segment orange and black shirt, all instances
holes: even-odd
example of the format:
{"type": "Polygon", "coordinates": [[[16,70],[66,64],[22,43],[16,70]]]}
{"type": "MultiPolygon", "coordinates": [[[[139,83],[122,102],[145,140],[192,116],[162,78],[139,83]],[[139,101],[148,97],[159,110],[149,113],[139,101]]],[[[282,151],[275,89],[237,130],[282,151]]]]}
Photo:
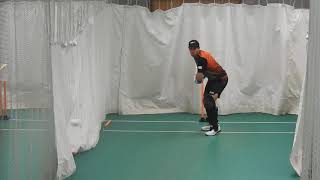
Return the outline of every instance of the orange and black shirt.
{"type": "Polygon", "coordinates": [[[211,54],[205,51],[201,50],[198,56],[196,57],[194,57],[195,63],[196,63],[198,72],[200,72],[204,74],[209,80],[212,80],[227,79],[228,77],[226,72],[217,62],[211,55],[211,54]]]}

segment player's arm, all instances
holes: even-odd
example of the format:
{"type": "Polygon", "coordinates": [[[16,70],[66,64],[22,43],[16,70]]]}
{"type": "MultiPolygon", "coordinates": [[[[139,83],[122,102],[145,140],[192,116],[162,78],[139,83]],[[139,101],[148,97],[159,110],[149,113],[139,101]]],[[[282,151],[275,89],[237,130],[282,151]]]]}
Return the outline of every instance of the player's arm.
{"type": "Polygon", "coordinates": [[[197,64],[197,68],[196,81],[200,83],[202,82],[205,76],[204,75],[207,69],[207,60],[205,58],[199,57],[199,59],[197,59],[196,64],[197,64]]]}
{"type": "Polygon", "coordinates": [[[196,65],[197,63],[197,72],[200,73],[204,74],[206,72],[207,68],[207,60],[205,58],[199,57],[199,60],[198,58],[196,65]]]}

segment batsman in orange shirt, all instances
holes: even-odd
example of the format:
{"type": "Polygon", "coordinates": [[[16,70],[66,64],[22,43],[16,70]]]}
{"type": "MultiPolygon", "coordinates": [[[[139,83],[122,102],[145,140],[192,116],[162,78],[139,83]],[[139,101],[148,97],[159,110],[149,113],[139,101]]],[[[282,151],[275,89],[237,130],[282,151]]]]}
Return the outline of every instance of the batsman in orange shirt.
{"type": "Polygon", "coordinates": [[[191,40],[188,45],[190,53],[194,60],[197,66],[197,73],[195,79],[195,83],[199,84],[203,83],[204,78],[208,79],[205,89],[203,97],[203,103],[207,113],[207,119],[210,124],[201,128],[207,136],[213,136],[222,131],[218,122],[218,108],[216,105],[216,100],[218,99],[225,88],[228,82],[228,76],[226,72],[209,53],[200,49],[200,43],[196,40],[191,40]]]}

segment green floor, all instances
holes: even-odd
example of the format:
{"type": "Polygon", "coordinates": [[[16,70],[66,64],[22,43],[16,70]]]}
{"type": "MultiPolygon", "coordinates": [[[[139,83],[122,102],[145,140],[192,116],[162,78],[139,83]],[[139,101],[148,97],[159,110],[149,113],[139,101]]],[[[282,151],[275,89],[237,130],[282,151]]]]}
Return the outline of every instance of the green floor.
{"type": "Polygon", "coordinates": [[[47,109],[22,109],[20,110],[9,111],[10,120],[0,120],[0,180],[42,180],[47,179],[48,176],[53,173],[55,165],[52,163],[56,154],[54,150],[54,139],[52,139],[53,130],[53,122],[50,122],[47,109]]]}
{"type": "Polygon", "coordinates": [[[292,115],[282,116],[276,116],[254,113],[252,114],[239,114],[219,117],[223,133],[215,137],[206,137],[198,130],[203,124],[197,122],[198,115],[182,114],[146,115],[126,116],[107,115],[107,119],[113,119],[112,125],[101,131],[100,141],[95,149],[76,156],[77,172],[67,180],[191,180],[298,180],[288,161],[294,135],[296,116],[292,115]]]}

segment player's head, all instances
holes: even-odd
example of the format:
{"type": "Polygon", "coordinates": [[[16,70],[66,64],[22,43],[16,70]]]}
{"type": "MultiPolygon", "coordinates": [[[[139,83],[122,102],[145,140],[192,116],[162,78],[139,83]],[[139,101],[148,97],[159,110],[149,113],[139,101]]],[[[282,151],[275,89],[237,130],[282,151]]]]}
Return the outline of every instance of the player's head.
{"type": "Polygon", "coordinates": [[[190,42],[189,40],[188,46],[191,56],[195,57],[196,56],[199,54],[200,50],[200,46],[198,41],[196,40],[191,40],[190,42]]]}

